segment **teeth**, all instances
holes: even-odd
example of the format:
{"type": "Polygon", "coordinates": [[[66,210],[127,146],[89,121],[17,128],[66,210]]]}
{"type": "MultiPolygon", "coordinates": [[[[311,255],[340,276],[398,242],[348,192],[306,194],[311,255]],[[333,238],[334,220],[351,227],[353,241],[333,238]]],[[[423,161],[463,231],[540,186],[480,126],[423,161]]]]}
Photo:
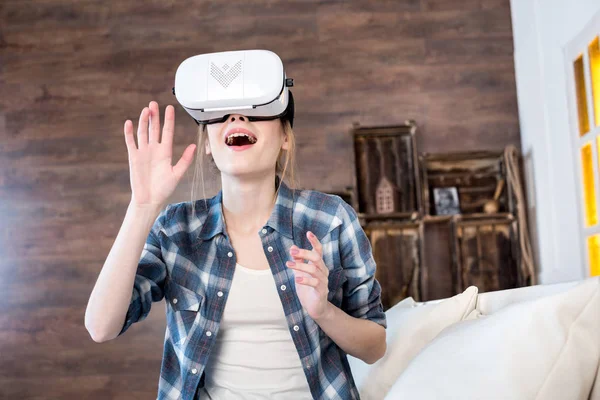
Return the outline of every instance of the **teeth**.
{"type": "Polygon", "coordinates": [[[236,132],[237,133],[232,133],[232,134],[228,136],[226,141],[228,145],[232,145],[233,143],[233,138],[236,137],[243,137],[243,136],[247,137],[250,143],[252,144],[256,143],[257,140],[253,137],[247,134],[239,132],[240,133],[236,132]]]}

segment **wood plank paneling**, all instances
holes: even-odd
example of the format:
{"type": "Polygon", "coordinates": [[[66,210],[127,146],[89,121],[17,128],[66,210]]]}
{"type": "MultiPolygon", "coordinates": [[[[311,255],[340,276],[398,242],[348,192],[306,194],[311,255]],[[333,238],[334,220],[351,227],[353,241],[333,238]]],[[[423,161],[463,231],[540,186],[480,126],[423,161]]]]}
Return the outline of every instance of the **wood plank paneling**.
{"type": "MultiPolygon", "coordinates": [[[[93,0],[3,0],[0,7],[0,294],[0,398],[46,399],[50,398],[143,399],[156,397],[165,319],[163,302],[155,303],[148,319],[134,326],[120,339],[100,345],[92,341],[84,327],[84,312],[94,283],[120,227],[131,193],[123,124],[129,118],[136,124],[141,110],[151,100],[158,101],[162,114],[167,103],[177,106],[173,155],[177,160],[187,145],[196,141],[197,127],[171,94],[176,67],[186,58],[199,53],[265,47],[281,55],[287,74],[295,80],[297,159],[300,186],[326,191],[340,191],[353,183],[351,126],[354,121],[366,125],[395,125],[411,118],[418,123],[418,150],[432,152],[501,148],[509,144],[519,145],[518,122],[509,0],[410,0],[404,1],[276,0],[100,2],[93,0]]],[[[190,201],[192,172],[190,168],[169,202],[190,201]]],[[[212,196],[218,188],[215,176],[207,178],[207,196],[212,196]]],[[[436,288],[449,288],[448,276],[440,276],[436,288]]]]}

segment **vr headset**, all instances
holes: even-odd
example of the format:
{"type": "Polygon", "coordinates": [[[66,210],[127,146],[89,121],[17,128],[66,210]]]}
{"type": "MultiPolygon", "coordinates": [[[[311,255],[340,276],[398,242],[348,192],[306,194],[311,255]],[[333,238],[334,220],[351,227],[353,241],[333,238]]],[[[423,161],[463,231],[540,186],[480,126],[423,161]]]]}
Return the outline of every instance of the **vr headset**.
{"type": "Polygon", "coordinates": [[[250,121],[270,120],[280,118],[289,121],[293,127],[294,105],[292,93],[288,88],[293,86],[293,79],[286,77],[282,61],[276,53],[266,50],[240,50],[202,54],[187,58],[177,68],[173,93],[179,103],[198,125],[224,122],[230,114],[242,114],[250,121]]]}

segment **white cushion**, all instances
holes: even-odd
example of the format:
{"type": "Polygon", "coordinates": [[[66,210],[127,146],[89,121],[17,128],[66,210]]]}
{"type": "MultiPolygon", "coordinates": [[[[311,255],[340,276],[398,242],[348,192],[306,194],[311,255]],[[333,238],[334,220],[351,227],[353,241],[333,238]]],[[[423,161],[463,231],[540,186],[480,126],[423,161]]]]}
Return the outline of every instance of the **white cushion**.
{"type": "Polygon", "coordinates": [[[477,319],[459,322],[440,333],[412,362],[389,391],[388,399],[496,399],[526,400],[535,399],[588,399],[597,371],[600,354],[600,277],[585,280],[564,292],[509,305],[490,315],[482,315],[477,319]]]}
{"type": "Polygon", "coordinates": [[[505,307],[511,304],[560,293],[568,290],[580,284],[581,280],[576,281],[530,286],[480,293],[478,296],[476,309],[482,314],[492,314],[505,307]]]}
{"type": "MultiPolygon", "coordinates": [[[[392,340],[403,321],[402,317],[402,313],[404,309],[415,307],[415,302],[412,296],[404,299],[386,311],[387,328],[386,329],[386,341],[388,349],[392,340]]],[[[370,365],[355,357],[348,355],[347,358],[352,372],[353,378],[357,387],[361,387],[369,374],[370,370],[382,360],[370,365]]]]}
{"type": "Polygon", "coordinates": [[[388,327],[386,332],[387,350],[383,358],[376,362],[368,369],[356,367],[358,363],[365,364],[361,361],[349,356],[355,382],[363,400],[382,399],[415,355],[445,328],[467,317],[475,308],[478,290],[475,286],[471,286],[462,293],[442,301],[416,305],[412,298],[406,299],[386,312],[388,327]],[[360,371],[357,375],[355,369],[360,371]]]}

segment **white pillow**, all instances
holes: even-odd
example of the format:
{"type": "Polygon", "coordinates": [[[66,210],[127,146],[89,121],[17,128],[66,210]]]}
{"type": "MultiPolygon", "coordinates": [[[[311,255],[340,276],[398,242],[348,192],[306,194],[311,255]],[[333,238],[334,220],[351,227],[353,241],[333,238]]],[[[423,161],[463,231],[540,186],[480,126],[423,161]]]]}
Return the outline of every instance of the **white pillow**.
{"type": "MultiPolygon", "coordinates": [[[[386,342],[389,350],[390,343],[393,339],[403,320],[401,316],[403,311],[407,308],[415,307],[415,300],[411,297],[407,297],[386,311],[387,328],[386,329],[386,342]]],[[[356,386],[361,387],[364,381],[368,376],[371,369],[378,364],[381,360],[371,365],[367,364],[361,360],[350,355],[346,355],[348,360],[356,386]]]]}
{"type": "MultiPolygon", "coordinates": [[[[355,378],[355,382],[358,388],[362,400],[383,399],[387,393],[404,369],[419,352],[426,345],[440,332],[445,328],[463,319],[475,309],[478,290],[476,286],[471,286],[461,293],[450,298],[426,304],[416,305],[413,300],[412,307],[399,307],[395,306],[387,311],[388,328],[386,332],[387,350],[385,355],[368,369],[367,373],[355,378]]],[[[363,362],[356,359],[352,362],[363,362]]]]}
{"type": "Polygon", "coordinates": [[[438,335],[410,364],[389,392],[388,399],[496,399],[526,400],[537,399],[588,399],[600,358],[600,277],[586,279],[580,284],[564,292],[510,305],[490,315],[483,315],[476,319],[457,323],[438,335]]]}

